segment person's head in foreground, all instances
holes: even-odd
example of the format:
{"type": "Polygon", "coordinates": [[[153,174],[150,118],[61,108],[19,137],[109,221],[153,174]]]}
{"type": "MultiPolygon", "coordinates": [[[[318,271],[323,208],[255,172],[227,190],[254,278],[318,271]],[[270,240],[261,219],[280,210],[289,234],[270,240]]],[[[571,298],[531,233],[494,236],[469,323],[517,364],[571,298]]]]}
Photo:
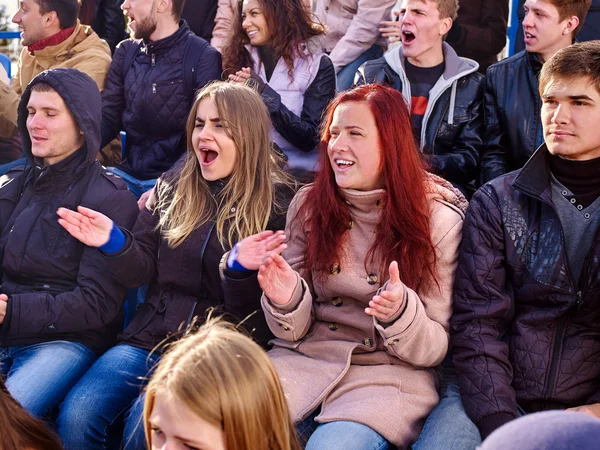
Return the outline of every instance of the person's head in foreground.
{"type": "Polygon", "coordinates": [[[6,388],[4,381],[0,377],[0,450],[61,450],[63,448],[58,439],[46,426],[43,422],[29,415],[21,406],[10,394],[6,388]]]}
{"type": "Polygon", "coordinates": [[[600,41],[595,41],[574,44],[559,51],[544,65],[540,75],[539,89],[542,100],[542,122],[545,142],[550,153],[565,159],[584,161],[600,157],[600,133],[597,128],[600,121],[600,41]]]}
{"type": "Polygon", "coordinates": [[[566,411],[548,411],[525,416],[510,422],[493,432],[478,450],[595,450],[599,447],[600,439],[600,420],[583,413],[566,411]]]}
{"type": "Polygon", "coordinates": [[[294,427],[291,421],[286,401],[276,373],[266,353],[248,337],[237,331],[233,326],[221,321],[212,319],[207,321],[196,333],[186,336],[171,348],[161,360],[148,385],[144,409],[144,424],[149,448],[154,449],[250,450],[299,450],[294,427]]]}

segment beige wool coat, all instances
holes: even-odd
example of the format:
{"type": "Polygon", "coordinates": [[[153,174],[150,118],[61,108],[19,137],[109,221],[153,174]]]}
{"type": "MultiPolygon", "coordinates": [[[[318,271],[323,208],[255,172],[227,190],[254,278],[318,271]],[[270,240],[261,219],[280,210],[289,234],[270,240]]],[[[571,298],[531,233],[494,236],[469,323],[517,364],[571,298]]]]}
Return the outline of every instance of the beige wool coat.
{"type": "Polygon", "coordinates": [[[364,192],[346,189],[341,190],[350,210],[352,222],[346,238],[346,257],[335,266],[323,282],[317,282],[310,270],[298,270],[303,263],[308,231],[301,228],[300,220],[293,220],[310,185],[298,192],[288,211],[286,233],[290,238],[284,257],[291,267],[299,271],[298,284],[289,303],[277,307],[263,295],[262,304],[270,328],[277,338],[269,355],[278,373],[295,422],[299,422],[320,406],[321,412],[316,420],[321,423],[343,420],[357,422],[368,426],[394,444],[404,449],[417,439],[425,418],[438,402],[435,369],[447,354],[449,339],[448,330],[452,307],[452,289],[464,216],[467,204],[463,196],[447,182],[432,175],[428,182],[428,196],[431,206],[432,239],[436,249],[438,282],[421,282],[415,291],[407,288],[406,307],[401,315],[385,325],[365,314],[364,309],[389,276],[373,264],[364,267],[365,256],[373,242],[385,192],[381,190],[364,192]]]}

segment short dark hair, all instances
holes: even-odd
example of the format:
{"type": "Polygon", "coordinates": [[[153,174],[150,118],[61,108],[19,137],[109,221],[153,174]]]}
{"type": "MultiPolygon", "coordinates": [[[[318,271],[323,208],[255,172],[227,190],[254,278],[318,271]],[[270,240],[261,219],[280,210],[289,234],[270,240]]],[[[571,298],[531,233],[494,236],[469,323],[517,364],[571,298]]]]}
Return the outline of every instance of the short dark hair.
{"type": "Polygon", "coordinates": [[[80,12],[81,5],[79,0],[34,0],[39,6],[40,14],[44,14],[52,11],[56,12],[59,22],[60,27],[62,30],[75,26],[80,12]]]}
{"type": "Polygon", "coordinates": [[[172,0],[172,16],[178,21],[180,20],[185,3],[186,0],[172,0]]]}
{"type": "Polygon", "coordinates": [[[540,95],[542,96],[545,89],[552,80],[558,78],[564,79],[589,78],[599,93],[600,91],[600,41],[586,41],[588,42],[576,43],[560,50],[544,64],[540,74],[539,85],[540,95]]]}
{"type": "Polygon", "coordinates": [[[56,92],[56,90],[49,84],[44,82],[40,82],[35,84],[31,87],[31,92],[56,92]]]}
{"type": "Polygon", "coordinates": [[[577,16],[579,19],[579,25],[573,30],[573,37],[576,37],[584,23],[587,14],[592,0],[548,0],[548,2],[556,7],[559,13],[559,17],[561,21],[573,16],[577,16]]]}

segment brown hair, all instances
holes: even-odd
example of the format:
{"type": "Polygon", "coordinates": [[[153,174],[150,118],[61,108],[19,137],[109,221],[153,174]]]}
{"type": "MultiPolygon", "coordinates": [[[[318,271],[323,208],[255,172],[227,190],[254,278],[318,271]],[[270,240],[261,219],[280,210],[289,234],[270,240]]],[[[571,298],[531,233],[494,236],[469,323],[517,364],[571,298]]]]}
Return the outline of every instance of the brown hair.
{"type": "MultiPolygon", "coordinates": [[[[303,0],[259,0],[260,6],[265,17],[266,23],[272,37],[270,45],[277,56],[283,58],[288,68],[288,73],[291,78],[294,67],[294,61],[295,57],[307,58],[312,49],[306,45],[309,40],[324,33],[324,28],[318,21],[316,17],[312,17],[304,4],[303,0]]],[[[250,43],[248,36],[242,27],[242,9],[243,1],[239,0],[238,8],[233,27],[233,33],[223,49],[223,67],[225,71],[236,71],[244,67],[252,67],[254,62],[244,46],[250,43]]]]}
{"type": "Polygon", "coordinates": [[[540,96],[542,96],[546,88],[553,79],[560,78],[572,79],[577,78],[588,78],[600,93],[600,41],[586,41],[588,42],[576,43],[559,51],[543,65],[540,75],[539,84],[539,88],[540,96]]]}
{"type": "Polygon", "coordinates": [[[286,400],[276,372],[266,353],[251,339],[236,330],[235,326],[217,319],[209,319],[196,333],[190,334],[173,345],[162,358],[147,387],[144,409],[144,423],[147,442],[150,449],[152,437],[149,422],[156,395],[167,393],[175,397],[205,421],[223,430],[228,450],[300,450],[286,400]]]}
{"type": "Polygon", "coordinates": [[[46,426],[43,422],[29,415],[13,397],[9,393],[1,377],[0,378],[0,450],[19,450],[27,448],[33,450],[62,450],[63,448],[59,440],[46,426]]]}
{"type": "Polygon", "coordinates": [[[419,0],[424,3],[428,2],[426,1],[431,1],[437,4],[440,14],[440,19],[450,18],[454,21],[457,17],[457,13],[459,9],[459,0],[419,0]]]}
{"type": "Polygon", "coordinates": [[[577,36],[584,22],[592,0],[545,0],[549,3],[556,7],[559,13],[559,19],[562,21],[573,16],[577,16],[579,19],[579,23],[573,32],[573,37],[577,36]]]}

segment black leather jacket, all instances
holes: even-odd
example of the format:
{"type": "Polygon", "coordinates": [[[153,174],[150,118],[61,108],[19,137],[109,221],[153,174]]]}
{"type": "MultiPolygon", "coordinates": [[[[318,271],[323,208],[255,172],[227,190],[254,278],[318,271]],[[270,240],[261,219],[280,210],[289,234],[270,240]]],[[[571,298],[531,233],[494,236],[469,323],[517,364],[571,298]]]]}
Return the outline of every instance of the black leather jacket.
{"type": "MultiPolygon", "coordinates": [[[[432,166],[433,171],[446,179],[464,191],[466,186],[476,178],[480,153],[482,145],[483,124],[482,109],[484,76],[476,72],[478,66],[475,62],[458,57],[448,45],[444,44],[446,70],[451,70],[452,62],[457,68],[464,60],[474,64],[472,72],[459,76],[456,81],[453,114],[449,110],[452,101],[453,89],[452,85],[448,84],[437,99],[430,97],[430,102],[434,102],[429,120],[423,122],[425,140],[421,139],[422,152],[430,156],[429,162],[432,166]]],[[[400,74],[389,65],[385,57],[364,63],[357,72],[354,84],[358,85],[370,83],[384,83],[403,93],[403,80],[407,80],[404,72],[400,74]]],[[[431,92],[431,97],[436,89],[435,85],[431,92]]],[[[448,78],[446,71],[443,78],[448,78]]]]}
{"type": "Polygon", "coordinates": [[[541,118],[541,101],[538,89],[538,76],[542,66],[535,55],[524,51],[491,66],[488,70],[485,86],[484,107],[485,133],[480,175],[480,185],[504,174],[521,168],[543,141],[541,118]]]}
{"type": "Polygon", "coordinates": [[[116,45],[122,40],[128,37],[125,28],[125,19],[121,8],[122,0],[96,0],[96,9],[95,20],[93,26],[94,31],[109,44],[112,53],[114,53],[116,45]]]}

